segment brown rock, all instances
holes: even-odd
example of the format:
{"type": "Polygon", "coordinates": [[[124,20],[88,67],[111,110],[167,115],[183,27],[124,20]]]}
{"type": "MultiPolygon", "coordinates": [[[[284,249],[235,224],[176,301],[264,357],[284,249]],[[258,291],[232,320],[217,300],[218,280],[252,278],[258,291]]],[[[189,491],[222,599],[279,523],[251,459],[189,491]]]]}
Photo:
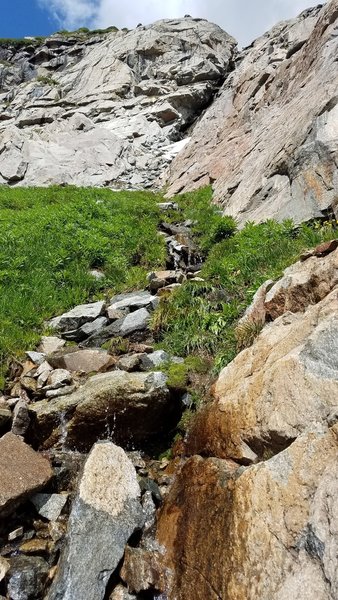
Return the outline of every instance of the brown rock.
{"type": "Polygon", "coordinates": [[[8,433],[0,439],[0,513],[2,516],[8,514],[14,510],[16,506],[30,495],[39,490],[50,480],[53,474],[49,461],[33,450],[18,437],[11,433],[8,433]]]}
{"type": "Polygon", "coordinates": [[[146,591],[150,589],[155,589],[160,592],[164,592],[168,588],[170,579],[168,569],[166,570],[163,555],[163,549],[149,551],[141,548],[135,548],[127,546],[125,552],[123,565],[120,574],[121,578],[127,585],[129,591],[138,593],[142,591],[146,591]]]}
{"type": "Polygon", "coordinates": [[[57,356],[53,356],[51,360],[54,365],[58,363],[58,367],[70,371],[74,371],[86,373],[95,372],[102,372],[114,365],[114,360],[105,350],[93,349],[88,349],[78,350],[70,352],[64,351],[57,356]]]}
{"type": "Polygon", "coordinates": [[[161,288],[165,287],[165,286],[177,283],[178,279],[178,273],[173,270],[168,270],[164,271],[160,271],[152,272],[148,274],[149,288],[151,292],[157,292],[161,288]]]}
{"type": "Polygon", "coordinates": [[[48,553],[49,545],[48,540],[40,539],[32,539],[34,540],[29,540],[20,545],[20,552],[29,555],[39,555],[48,553]]]}
{"type": "Polygon", "coordinates": [[[317,303],[325,297],[338,283],[338,248],[319,260],[316,256],[311,257],[305,262],[297,262],[285,270],[282,278],[277,281],[266,294],[264,304],[267,317],[271,319],[275,319],[287,311],[296,312],[305,310],[307,306],[317,303]]]}
{"type": "Polygon", "coordinates": [[[168,600],[191,600],[193,591],[193,600],[258,600],[335,600],[338,590],[338,576],[336,566],[338,543],[338,530],[329,526],[335,521],[338,508],[337,484],[338,432],[336,427],[331,430],[318,426],[301,436],[286,450],[264,463],[245,469],[236,469],[226,461],[193,457],[185,463],[165,501],[159,517],[157,539],[165,548],[164,560],[174,576],[167,593],[168,600]]]}
{"type": "Polygon", "coordinates": [[[301,262],[302,261],[306,260],[312,256],[314,256],[321,257],[326,256],[335,250],[338,246],[338,242],[337,238],[327,242],[322,243],[312,250],[305,251],[300,257],[301,262]]]}
{"type": "Polygon", "coordinates": [[[336,288],[320,303],[294,315],[285,314],[264,328],[252,346],[239,354],[221,373],[213,389],[214,401],[199,414],[188,436],[187,449],[191,454],[201,454],[233,459],[247,465],[248,448],[262,458],[267,451],[280,451],[313,423],[330,423],[331,416],[338,413],[338,289],[336,288]],[[243,441],[246,448],[243,453],[243,441]]]}

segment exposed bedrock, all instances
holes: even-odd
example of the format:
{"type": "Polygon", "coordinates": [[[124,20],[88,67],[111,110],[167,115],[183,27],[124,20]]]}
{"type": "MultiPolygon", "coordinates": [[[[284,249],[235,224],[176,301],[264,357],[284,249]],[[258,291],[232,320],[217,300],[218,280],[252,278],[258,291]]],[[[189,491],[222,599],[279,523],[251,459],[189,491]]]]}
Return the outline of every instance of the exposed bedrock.
{"type": "Polygon", "coordinates": [[[298,18],[280,23],[242,52],[237,59],[235,70],[225,82],[218,96],[195,127],[190,141],[173,162],[164,180],[169,184],[168,196],[213,182],[216,201],[221,204],[225,213],[235,216],[241,224],[248,220],[263,221],[269,218],[293,218],[297,223],[322,215],[331,205],[336,210],[338,178],[338,112],[337,79],[338,75],[337,50],[338,38],[337,34],[338,0],[332,0],[323,6],[304,11],[298,18]]]}
{"type": "Polygon", "coordinates": [[[236,41],[219,27],[204,20],[188,18],[159,21],[147,27],[141,26],[131,31],[114,31],[100,35],[55,35],[40,44],[27,45],[18,50],[8,44],[0,47],[0,183],[19,185],[71,184],[85,186],[138,187],[151,186],[181,146],[174,145],[185,136],[185,131],[208,105],[233,66],[233,57],[236,51],[236,41]]]}

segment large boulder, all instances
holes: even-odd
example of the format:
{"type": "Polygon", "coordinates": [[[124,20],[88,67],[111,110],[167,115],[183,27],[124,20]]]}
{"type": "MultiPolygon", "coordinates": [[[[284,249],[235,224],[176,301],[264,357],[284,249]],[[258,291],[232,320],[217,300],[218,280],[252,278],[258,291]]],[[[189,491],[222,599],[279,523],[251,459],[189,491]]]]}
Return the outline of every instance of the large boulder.
{"type": "Polygon", "coordinates": [[[97,443],[91,451],[85,465],[79,484],[78,492],[73,504],[69,520],[66,544],[62,554],[57,575],[48,596],[49,600],[72,600],[79,597],[88,600],[99,600],[104,598],[108,581],[122,559],[127,541],[136,530],[142,528],[144,520],[140,499],[140,490],[135,469],[123,450],[110,442],[97,443]]]}
{"type": "Polygon", "coordinates": [[[165,501],[159,517],[157,539],[165,548],[164,558],[166,567],[173,577],[167,589],[167,600],[191,600],[193,590],[194,600],[240,599],[254,600],[335,600],[338,593],[337,563],[338,541],[337,519],[338,515],[338,485],[337,480],[338,436],[337,424],[331,429],[318,424],[303,434],[287,449],[267,461],[245,469],[227,461],[211,458],[193,457],[185,463],[165,501]]]}
{"type": "Polygon", "coordinates": [[[57,443],[67,448],[87,451],[98,439],[109,438],[125,447],[144,446],[152,439],[159,439],[176,424],[181,412],[180,399],[172,397],[166,384],[166,377],[162,372],[142,373],[129,373],[117,370],[110,373],[95,375],[76,391],[70,395],[36,402],[29,406],[32,421],[31,438],[43,448],[48,448],[57,443]]]}
{"type": "Polygon", "coordinates": [[[23,439],[11,433],[6,433],[0,440],[0,515],[3,516],[8,514],[14,510],[19,504],[41,489],[49,482],[53,475],[53,471],[48,460],[36,452],[21,440],[23,439]]]}
{"type": "Polygon", "coordinates": [[[239,56],[235,70],[225,82],[221,92],[196,125],[190,141],[173,162],[165,182],[169,185],[168,196],[213,183],[214,199],[220,203],[225,214],[233,215],[242,225],[247,221],[264,221],[271,217],[280,220],[292,217],[297,223],[326,214],[327,207],[336,207],[338,175],[336,158],[338,149],[337,120],[338,113],[336,81],[338,75],[337,50],[338,39],[336,35],[338,1],[332,0],[323,5],[303,12],[298,18],[278,24],[257,40],[239,56]]]}
{"type": "Polygon", "coordinates": [[[325,424],[332,422],[338,414],[338,292],[337,287],[317,305],[310,305],[304,312],[286,313],[264,328],[252,346],[239,354],[221,373],[213,389],[214,401],[200,413],[189,435],[188,448],[191,453],[199,453],[238,460],[245,464],[253,458],[248,452],[249,448],[260,457],[264,457],[266,451],[279,451],[288,445],[314,422],[325,424]]]}

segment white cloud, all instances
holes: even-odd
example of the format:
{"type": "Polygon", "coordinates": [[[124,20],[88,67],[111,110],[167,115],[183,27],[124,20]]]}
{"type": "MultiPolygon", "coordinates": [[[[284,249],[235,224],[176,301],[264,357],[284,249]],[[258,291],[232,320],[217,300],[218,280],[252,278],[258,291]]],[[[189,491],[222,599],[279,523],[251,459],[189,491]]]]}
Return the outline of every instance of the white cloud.
{"type": "Polygon", "coordinates": [[[195,17],[203,17],[218,24],[239,40],[240,44],[247,44],[278,21],[296,16],[301,11],[315,4],[315,0],[167,0],[163,2],[155,0],[114,0],[39,0],[65,28],[73,28],[81,26],[100,27],[107,27],[111,25],[133,28],[139,23],[148,24],[157,19],[181,17],[186,14],[190,14],[195,17]]]}
{"type": "Polygon", "coordinates": [[[93,23],[97,16],[100,2],[95,0],[38,0],[39,5],[48,10],[55,21],[56,21],[63,27],[69,29],[74,29],[78,27],[93,23]]]}

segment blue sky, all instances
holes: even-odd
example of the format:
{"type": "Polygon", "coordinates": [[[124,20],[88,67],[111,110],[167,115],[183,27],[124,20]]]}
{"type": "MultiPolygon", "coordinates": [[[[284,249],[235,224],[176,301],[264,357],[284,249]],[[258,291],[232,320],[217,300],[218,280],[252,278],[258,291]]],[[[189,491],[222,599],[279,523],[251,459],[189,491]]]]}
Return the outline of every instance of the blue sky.
{"type": "Polygon", "coordinates": [[[249,43],[278,21],[296,16],[301,10],[317,4],[312,0],[168,0],[164,3],[154,0],[94,0],[1,0],[0,37],[21,37],[27,35],[45,35],[62,28],[72,30],[81,26],[98,27],[107,27],[111,25],[133,28],[140,22],[147,24],[157,19],[183,16],[188,13],[195,17],[204,17],[220,25],[244,45],[249,43]]]}

